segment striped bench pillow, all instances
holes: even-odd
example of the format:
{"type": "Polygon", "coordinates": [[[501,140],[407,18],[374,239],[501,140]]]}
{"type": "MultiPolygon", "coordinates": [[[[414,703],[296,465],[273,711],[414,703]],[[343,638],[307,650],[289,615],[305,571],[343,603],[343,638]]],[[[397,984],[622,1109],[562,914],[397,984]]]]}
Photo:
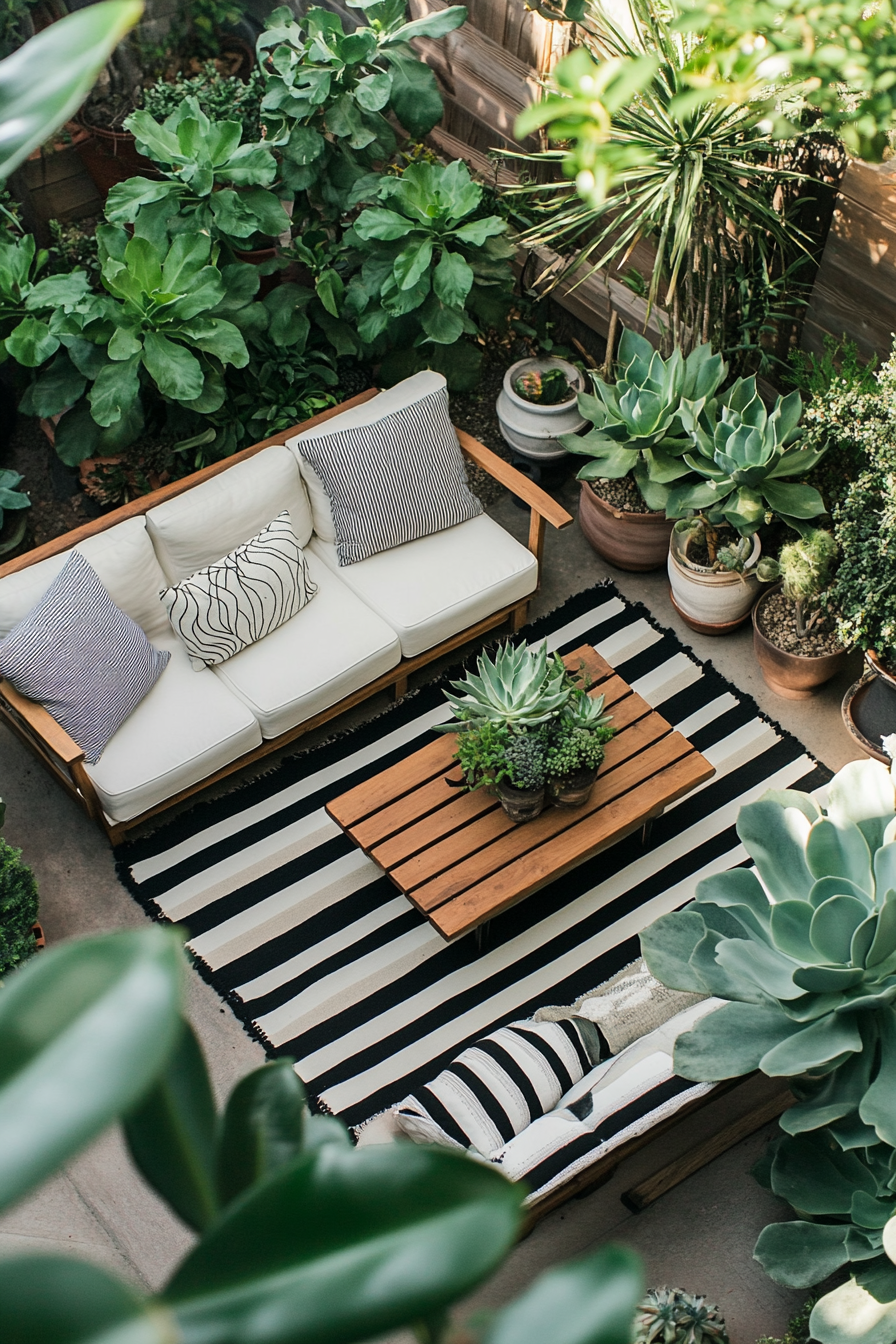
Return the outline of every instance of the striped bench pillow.
{"type": "Polygon", "coordinates": [[[564,1094],[592,1068],[593,1058],[581,1026],[572,1022],[540,1023],[524,1020],[503,1027],[464,1050],[433,1082],[405,1099],[392,1111],[401,1130],[417,1141],[475,1150],[485,1157],[527,1128],[532,1122],[552,1109],[564,1094]]]}

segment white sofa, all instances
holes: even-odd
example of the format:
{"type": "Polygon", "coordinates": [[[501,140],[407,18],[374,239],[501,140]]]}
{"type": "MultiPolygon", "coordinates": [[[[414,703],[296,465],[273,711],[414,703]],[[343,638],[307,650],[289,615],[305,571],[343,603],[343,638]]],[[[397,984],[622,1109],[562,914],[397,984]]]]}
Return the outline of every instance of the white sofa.
{"type": "Polygon", "coordinates": [[[296,450],[297,434],[369,423],[443,384],[440,375],[426,372],[382,393],[368,393],[295,429],[164,488],[0,567],[0,639],[36,605],[74,548],[91,564],[112,598],[171,659],[158,682],[118,730],[95,765],[87,765],[80,749],[45,711],[0,680],[0,714],[115,841],[148,816],[274,749],[376,691],[392,686],[403,692],[410,672],[507,619],[518,630],[537,582],[544,521],[563,527],[573,520],[554,501],[475,441],[459,435],[465,454],[510,486],[534,510],[528,550],[485,514],[340,570],[328,501],[321,484],[296,450]],[[286,506],[318,589],[312,601],[287,623],[221,665],[194,672],[158,598],[160,589],[215,561],[257,533],[286,506]]]}

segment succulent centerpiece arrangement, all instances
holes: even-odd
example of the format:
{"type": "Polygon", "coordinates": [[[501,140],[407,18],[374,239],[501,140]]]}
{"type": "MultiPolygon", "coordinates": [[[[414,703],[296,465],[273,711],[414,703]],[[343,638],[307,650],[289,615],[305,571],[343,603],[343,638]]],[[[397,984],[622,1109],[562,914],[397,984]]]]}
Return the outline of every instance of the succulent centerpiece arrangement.
{"type": "Polygon", "coordinates": [[[649,1290],[637,1309],[634,1328],[634,1344],[729,1344],[725,1322],[717,1306],[707,1301],[705,1297],[691,1294],[676,1288],[661,1287],[649,1290]]]}
{"type": "Polygon", "coordinates": [[[603,759],[605,746],[613,734],[609,714],[604,713],[604,696],[589,697],[557,654],[549,655],[545,642],[536,649],[506,644],[493,657],[484,652],[477,661],[477,670],[452,684],[455,693],[445,692],[454,718],[436,731],[457,733],[457,756],[467,789],[490,788],[497,792],[505,811],[516,823],[532,819],[542,811],[546,797],[558,806],[580,806],[587,801],[603,759]]]}

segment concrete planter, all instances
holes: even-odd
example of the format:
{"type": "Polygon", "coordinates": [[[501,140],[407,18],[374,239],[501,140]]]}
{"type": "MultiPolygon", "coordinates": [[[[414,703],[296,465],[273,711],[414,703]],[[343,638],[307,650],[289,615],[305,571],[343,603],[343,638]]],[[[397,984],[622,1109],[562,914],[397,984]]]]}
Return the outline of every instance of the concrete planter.
{"type": "Polygon", "coordinates": [[[693,563],[686,556],[692,534],[672,532],[668,555],[668,570],[672,603],[689,627],[699,633],[714,635],[726,634],[739,627],[748,619],[759,590],[759,583],[755,570],[760,554],[761,546],[758,536],[754,536],[746,574],[717,571],[693,563]]]}
{"type": "Polygon", "coordinates": [[[577,395],[585,390],[585,378],[571,363],[555,357],[522,359],[511,366],[504,375],[503,386],[495,405],[502,435],[512,450],[539,462],[566,457],[566,451],[557,438],[561,434],[578,432],[588,423],[578,410],[577,395]],[[554,405],[540,405],[526,400],[513,391],[513,383],[524,373],[535,371],[545,372],[557,368],[563,369],[574,391],[568,400],[554,405]]]}

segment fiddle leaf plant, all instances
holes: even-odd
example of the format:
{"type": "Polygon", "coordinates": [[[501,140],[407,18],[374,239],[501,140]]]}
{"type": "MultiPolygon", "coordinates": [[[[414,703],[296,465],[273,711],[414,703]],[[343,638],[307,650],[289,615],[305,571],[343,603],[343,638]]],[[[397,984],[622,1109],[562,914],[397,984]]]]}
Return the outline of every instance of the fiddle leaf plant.
{"type": "Polygon", "coordinates": [[[682,415],[697,416],[716,392],[728,371],[724,359],[704,343],[685,357],[677,348],[666,360],[643,335],[625,328],[618,346],[619,374],[613,384],[592,373],[595,395],[581,394],[578,399],[580,413],[591,421],[593,427],[586,435],[566,434],[558,436],[566,450],[593,459],[578,472],[578,480],[617,479],[632,474],[648,509],[664,510],[674,483],[694,476],[686,455],[692,445],[682,415]]]}
{"type": "Polygon", "coordinates": [[[8,233],[0,235],[0,363],[10,357],[24,368],[38,368],[54,355],[60,346],[58,331],[64,317],[76,308],[90,293],[90,277],[82,270],[75,270],[67,274],[40,276],[48,263],[49,252],[37,248],[33,235],[28,234],[18,239],[8,233]]]}
{"type": "Polygon", "coordinates": [[[245,247],[254,234],[277,237],[289,228],[290,219],[276,193],[268,189],[277,178],[278,166],[273,150],[263,142],[242,144],[242,124],[238,121],[211,121],[201,109],[195,97],[188,97],[161,124],[144,109],[130,114],[124,126],[133,132],[139,152],[154,160],[164,177],[160,182],[136,176],[113,187],[106,202],[106,218],[113,224],[134,224],[134,232],[161,247],[170,233],[205,233],[232,246],[245,247]]]}
{"type": "Polygon", "coordinates": [[[298,20],[287,6],[273,11],[257,45],[269,81],[261,109],[270,140],[283,154],[285,185],[293,190],[310,192],[323,212],[336,215],[346,207],[352,186],[378,162],[389,158],[396,146],[395,134],[387,118],[390,111],[411,135],[422,139],[442,117],[443,105],[433,71],[419,59],[410,44],[412,37],[440,38],[461,25],[468,15],[465,6],[452,6],[407,22],[405,0],[366,0],[351,6],[363,10],[366,21],[347,34],[338,15],[313,6],[298,20]]]}

